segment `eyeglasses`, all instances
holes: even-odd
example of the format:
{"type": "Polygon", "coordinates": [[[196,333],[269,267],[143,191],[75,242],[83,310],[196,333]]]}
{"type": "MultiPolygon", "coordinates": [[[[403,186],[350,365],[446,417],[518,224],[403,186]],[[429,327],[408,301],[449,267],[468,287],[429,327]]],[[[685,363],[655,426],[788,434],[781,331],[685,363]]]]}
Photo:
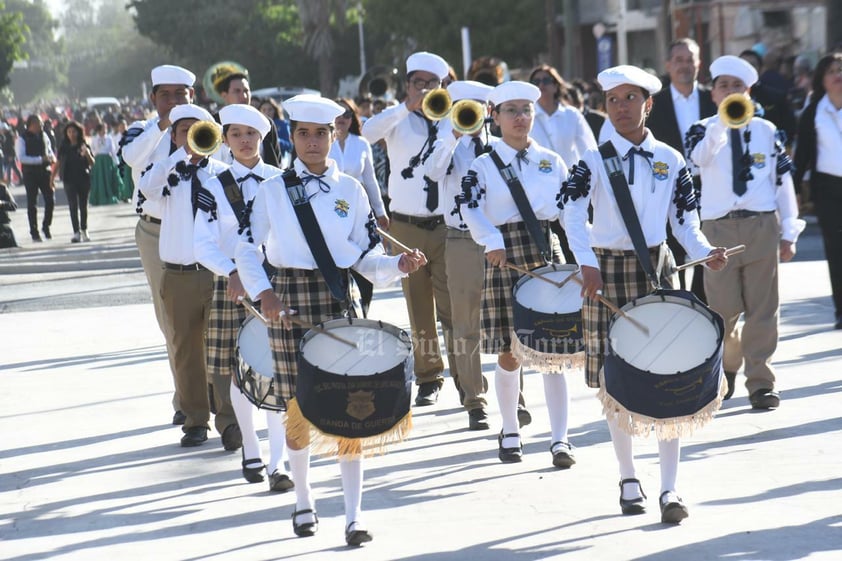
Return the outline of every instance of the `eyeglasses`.
{"type": "Polygon", "coordinates": [[[544,85],[555,85],[555,81],[551,76],[547,76],[542,78],[533,78],[531,81],[532,84],[537,86],[544,85]]]}
{"type": "Polygon", "coordinates": [[[424,80],[420,78],[415,78],[410,81],[411,85],[418,90],[431,89],[438,88],[442,82],[436,78],[428,80],[424,80]]]}
{"type": "Polygon", "coordinates": [[[510,107],[505,107],[498,110],[500,113],[513,118],[523,115],[527,117],[531,117],[533,113],[533,109],[531,105],[520,108],[510,107]]]}

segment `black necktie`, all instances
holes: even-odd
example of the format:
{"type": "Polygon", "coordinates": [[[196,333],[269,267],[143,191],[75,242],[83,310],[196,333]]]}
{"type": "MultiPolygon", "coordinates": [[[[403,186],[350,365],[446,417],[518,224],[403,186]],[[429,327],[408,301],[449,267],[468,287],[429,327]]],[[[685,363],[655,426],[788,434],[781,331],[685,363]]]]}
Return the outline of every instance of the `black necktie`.
{"type": "Polygon", "coordinates": [[[426,192],[426,208],[432,213],[437,209],[439,200],[438,183],[431,180],[425,175],[423,178],[426,185],[424,189],[426,192]]]}
{"type": "Polygon", "coordinates": [[[253,173],[249,173],[244,176],[237,179],[236,181],[240,184],[241,184],[250,178],[254,179],[255,181],[259,183],[263,181],[263,178],[253,173]]]}
{"type": "Polygon", "coordinates": [[[519,170],[523,169],[522,168],[522,164],[529,165],[529,160],[527,156],[528,150],[525,148],[517,152],[516,157],[518,164],[519,170]]]}
{"type": "Polygon", "coordinates": [[[478,157],[484,153],[484,147],[479,137],[474,137],[471,142],[473,143],[474,147],[475,157],[478,157]]]}
{"type": "MultiPolygon", "coordinates": [[[[310,182],[315,180],[317,182],[319,190],[324,193],[330,192],[331,188],[329,184],[322,179],[326,174],[318,175],[314,175],[306,173],[301,175],[301,179],[304,187],[306,187],[310,182]]],[[[315,194],[309,196],[308,200],[314,197],[317,193],[313,193],[315,194]]]]}
{"type": "Polygon", "coordinates": [[[740,133],[738,129],[731,129],[730,139],[732,156],[732,169],[733,189],[734,193],[740,196],[744,195],[747,190],[747,186],[746,182],[742,177],[742,145],[740,137],[740,133]]]}
{"type": "Polygon", "coordinates": [[[654,157],[653,153],[642,148],[631,147],[623,159],[629,161],[629,184],[634,184],[634,160],[633,156],[637,155],[647,160],[647,162],[654,157]]]}

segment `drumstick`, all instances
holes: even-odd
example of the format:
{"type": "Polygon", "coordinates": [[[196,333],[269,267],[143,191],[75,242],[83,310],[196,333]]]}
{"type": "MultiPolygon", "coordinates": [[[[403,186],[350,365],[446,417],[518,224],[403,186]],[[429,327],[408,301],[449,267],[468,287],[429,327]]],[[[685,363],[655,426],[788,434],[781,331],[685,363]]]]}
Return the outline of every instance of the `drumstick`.
{"type": "MultiPolygon", "coordinates": [[[[356,343],[343,338],[319,326],[307,324],[299,320],[292,315],[286,314],[283,310],[280,315],[285,316],[292,323],[306,329],[311,329],[315,331],[356,349],[357,347],[356,343]]],[[[246,299],[242,298],[239,301],[246,309],[268,326],[270,322],[260,311],[255,308],[251,302],[246,299]]]]}
{"type": "Polygon", "coordinates": [[[506,267],[521,273],[528,276],[538,279],[551,284],[558,288],[562,287],[564,283],[555,281],[549,278],[524,268],[518,266],[510,262],[505,262],[504,264],[506,267]]]}
{"type": "MultiPolygon", "coordinates": [[[[679,266],[673,268],[673,273],[698,265],[706,263],[713,260],[718,257],[715,255],[707,255],[709,256],[687,262],[679,266]]],[[[739,245],[726,249],[725,256],[729,256],[743,252],[747,247],[744,245],[739,245]]]]}
{"type": "Polygon", "coordinates": [[[405,245],[392,236],[381,229],[382,228],[377,227],[377,232],[383,237],[391,242],[397,246],[402,250],[409,253],[413,253],[414,250],[405,245]]]}
{"type": "MultiPolygon", "coordinates": [[[[611,310],[615,314],[619,315],[625,319],[648,336],[649,334],[649,330],[645,325],[628,315],[610,300],[604,297],[600,290],[596,295],[596,299],[611,310]]],[[[575,280],[578,284],[583,285],[583,281],[576,276],[575,280]]]]}

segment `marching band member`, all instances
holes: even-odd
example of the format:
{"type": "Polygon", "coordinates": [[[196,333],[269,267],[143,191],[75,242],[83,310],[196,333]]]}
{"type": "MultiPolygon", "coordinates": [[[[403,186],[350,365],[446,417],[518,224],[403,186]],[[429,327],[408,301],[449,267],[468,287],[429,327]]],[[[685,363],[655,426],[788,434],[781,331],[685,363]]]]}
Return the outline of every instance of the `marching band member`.
{"type": "MultiPolygon", "coordinates": [[[[225,170],[227,166],[221,162],[195,154],[187,145],[188,129],[198,121],[214,121],[207,111],[193,104],[183,104],[173,107],[169,113],[172,141],[177,149],[166,158],[148,166],[139,181],[138,190],[147,201],[158,201],[162,220],[159,244],[159,254],[163,264],[164,273],[160,288],[167,330],[172,336],[172,351],[174,359],[176,387],[182,411],[186,417],[181,445],[185,447],[199,446],[206,441],[210,412],[207,379],[205,334],[213,292],[213,274],[196,260],[193,241],[194,217],[203,194],[202,183],[225,170]]],[[[229,426],[217,424],[225,449],[232,450],[241,447],[241,436],[233,449],[225,433],[229,426]]],[[[236,428],[236,418],[230,420],[236,428]]]]}
{"type": "MultiPolygon", "coordinates": [[[[651,96],[662,88],[657,78],[636,67],[623,65],[605,70],[597,76],[605,92],[606,107],[613,131],[608,141],[622,158],[622,168],[650,257],[666,265],[657,273],[663,286],[674,286],[674,278],[667,277],[667,271],[674,262],[665,244],[668,219],[677,238],[693,259],[716,254],[709,267],[715,270],[723,269],[727,261],[723,248],[712,248],[700,230],[691,176],[681,155],[667,145],[655,139],[645,126],[645,120],[652,106],[651,96]]],[[[561,194],[565,230],[582,271],[584,304],[583,317],[587,353],[586,380],[589,387],[599,387],[608,333],[610,313],[595,297],[603,294],[621,307],[631,300],[647,294],[651,290],[650,282],[635,253],[634,246],[618,205],[600,152],[592,149],[571,169],[569,178],[561,194]],[[588,206],[593,205],[593,226],[588,228],[588,206]]],[[[621,429],[616,415],[608,415],[608,424],[620,470],[620,504],[623,515],[645,513],[645,496],[635,473],[631,435],[621,429]]],[[[662,522],[677,523],[688,516],[687,508],[675,491],[680,447],[678,438],[658,441],[661,473],[660,505],[662,522]]]]}
{"type": "MultiPolygon", "coordinates": [[[[791,173],[792,166],[780,136],[771,122],[755,117],[744,127],[730,129],[717,114],[690,128],[687,137],[690,159],[699,166],[703,187],[701,211],[702,230],[712,243],[729,246],[746,244],[746,252],[734,257],[731,265],[724,271],[703,276],[709,305],[725,319],[724,368],[729,387],[726,399],[733,394],[737,370],[745,363],[746,386],[753,409],[777,409],[781,399],[775,388],[775,374],[770,362],[778,342],[778,262],[791,260],[795,253],[795,243],[805,224],[799,217],[791,173]],[[737,325],[739,316],[745,313],[745,322],[740,332],[737,325]]],[[[746,104],[750,103],[749,90],[759,77],[751,64],[738,57],[725,55],[715,60],[710,67],[713,83],[712,98],[718,107],[729,94],[744,94],[746,104]]]]}
{"type": "Polygon", "coordinates": [[[231,152],[234,160],[230,168],[204,183],[207,197],[200,197],[194,224],[194,248],[196,260],[214,273],[214,290],[208,325],[207,342],[207,367],[215,387],[222,391],[226,386],[230,388],[230,398],[243,438],[242,459],[242,472],[245,479],[252,483],[264,481],[263,468],[269,475],[269,486],[271,491],[284,492],[294,485],[283,469],[284,435],[283,419],[280,412],[267,409],[266,415],[270,445],[270,462],[265,467],[260,457],[260,446],[253,419],[254,407],[236,384],[236,377],[231,375],[237,367],[236,353],[238,332],[247,315],[245,308],[237,303],[245,294],[234,260],[240,218],[257,191],[260,181],[282,173],[280,169],[264,163],[258,154],[261,141],[269,131],[269,120],[253,107],[242,104],[224,106],[219,112],[224,140],[231,152]]]}
{"type": "MultiPolygon", "coordinates": [[[[270,336],[276,368],[276,395],[288,405],[295,394],[299,349],[305,330],[298,321],[293,325],[290,315],[312,324],[344,315],[347,310],[347,283],[342,282],[343,269],[352,267],[377,284],[385,284],[416,270],[425,264],[425,256],[418,251],[391,257],[385,255],[375,229],[375,219],[365,192],[356,180],[339,172],[334,161],[327,158],[334,138],[334,119],[345,111],[333,101],[313,95],[300,95],[285,101],[285,107],[290,116],[292,138],[297,157],[290,171],[262,183],[254,199],[250,214],[244,222],[245,229],[236,248],[236,264],[246,292],[261,303],[262,312],[270,321],[270,336]],[[279,271],[270,283],[263,270],[261,244],[265,244],[266,258],[279,271]],[[300,220],[294,206],[300,207],[300,220]]],[[[296,507],[292,515],[293,529],[297,536],[313,536],[318,529],[318,519],[309,481],[309,437],[305,434],[293,434],[287,426],[287,440],[290,470],[295,483],[296,507]]],[[[359,545],[372,539],[362,520],[361,505],[363,467],[360,453],[338,456],[345,504],[346,528],[345,537],[347,545],[359,545]]]]}
{"type": "MultiPolygon", "coordinates": [[[[557,237],[549,232],[548,222],[559,218],[556,196],[567,175],[567,168],[559,155],[530,140],[529,135],[533,123],[534,105],[540,94],[537,86],[524,82],[505,82],[493,89],[488,98],[494,105],[492,115],[502,134],[502,141],[495,144],[493,151],[476,159],[462,182],[466,204],[461,205],[462,215],[475,241],[484,248],[486,260],[481,312],[481,352],[498,355],[494,384],[504,427],[498,438],[498,456],[501,462],[518,462],[522,460],[522,446],[517,417],[520,363],[512,353],[514,330],[512,291],[520,275],[504,265],[510,261],[522,268],[531,269],[553,262],[561,263],[560,248],[557,237]],[[518,187],[506,182],[503,173],[514,173],[519,181],[518,187]]],[[[550,449],[553,463],[558,468],[568,468],[575,463],[572,447],[568,441],[568,413],[569,397],[564,375],[544,373],[543,380],[552,434],[550,449]]]]}

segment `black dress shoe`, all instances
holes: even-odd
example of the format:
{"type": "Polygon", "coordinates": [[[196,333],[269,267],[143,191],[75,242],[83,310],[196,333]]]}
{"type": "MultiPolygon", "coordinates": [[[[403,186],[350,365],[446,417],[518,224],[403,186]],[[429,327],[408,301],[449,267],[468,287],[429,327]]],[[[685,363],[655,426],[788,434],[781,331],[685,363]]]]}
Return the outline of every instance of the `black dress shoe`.
{"type": "Polygon", "coordinates": [[[516,433],[503,434],[502,430],[498,436],[498,456],[501,462],[506,463],[514,463],[522,461],[522,443],[520,443],[520,435],[516,433]],[[504,438],[518,438],[519,443],[517,447],[505,448],[503,447],[502,442],[504,438]]]}
{"type": "Polygon", "coordinates": [[[250,483],[258,483],[264,480],[263,470],[265,469],[265,466],[260,458],[245,459],[243,450],[242,473],[244,478],[250,483]]]}
{"type": "Polygon", "coordinates": [[[282,493],[294,488],[294,483],[288,475],[284,473],[281,473],[276,470],[269,476],[269,485],[270,491],[282,493]]]}
{"type": "Polygon", "coordinates": [[[351,527],[357,523],[353,522],[347,526],[345,532],[345,539],[348,546],[360,546],[364,543],[373,541],[373,536],[368,530],[351,530],[351,527]]]}
{"type": "Polygon", "coordinates": [[[299,537],[307,537],[314,536],[318,530],[318,517],[316,511],[310,509],[299,510],[294,511],[292,515],[293,529],[295,534],[299,537]],[[296,518],[298,516],[312,513],[314,518],[314,522],[308,522],[300,524],[297,523],[296,518]]]}
{"type": "Polygon", "coordinates": [[[207,434],[208,430],[207,427],[195,426],[196,427],[191,427],[184,430],[185,433],[181,440],[181,447],[193,447],[198,446],[208,440],[207,434]]]}
{"type": "Polygon", "coordinates": [[[517,411],[517,415],[519,427],[522,428],[528,425],[532,422],[532,416],[528,410],[525,406],[519,405],[517,411]]]}
{"type": "Polygon", "coordinates": [[[753,409],[764,410],[777,409],[780,404],[780,398],[779,393],[771,389],[761,389],[752,393],[749,398],[753,409]]]}
{"type": "Polygon", "coordinates": [[[488,416],[486,412],[483,408],[477,408],[468,411],[469,419],[469,430],[486,430],[490,428],[488,421],[488,416]]]}
{"type": "Polygon", "coordinates": [[[434,405],[437,401],[440,390],[440,384],[437,382],[426,382],[418,385],[418,392],[415,401],[415,406],[425,406],[434,405]]]}
{"type": "Polygon", "coordinates": [[[43,241],[38,232],[37,231],[30,234],[33,242],[41,242],[43,241]]]}
{"type": "Polygon", "coordinates": [[[838,330],[842,329],[842,315],[837,315],[836,318],[834,329],[838,330]]]}
{"type": "Polygon", "coordinates": [[[51,233],[50,231],[50,227],[45,225],[42,229],[45,238],[49,240],[52,239],[51,233]]]}
{"type": "Polygon", "coordinates": [[[553,459],[553,465],[558,468],[563,469],[567,469],[576,463],[576,461],[572,451],[572,446],[567,442],[560,441],[552,443],[550,449],[553,459]]]}
{"type": "Polygon", "coordinates": [[[646,496],[640,484],[639,480],[633,478],[621,480],[619,485],[621,491],[619,501],[623,515],[635,515],[645,513],[646,508],[644,502],[646,500],[646,496]],[[627,483],[637,483],[641,496],[633,499],[624,499],[622,494],[623,492],[623,485],[627,483]]]}
{"type": "Polygon", "coordinates": [[[729,400],[733,395],[735,390],[736,372],[727,372],[727,370],[724,374],[726,378],[727,384],[727,393],[724,395],[723,400],[729,400]]]}
{"type": "Polygon", "coordinates": [[[174,414],[172,420],[172,425],[183,425],[186,421],[186,416],[181,410],[177,410],[174,414]]]}
{"type": "Polygon", "coordinates": [[[242,447],[242,434],[240,428],[236,423],[232,423],[225,428],[221,436],[222,443],[225,450],[230,451],[234,451],[242,447]]]}
{"type": "Polygon", "coordinates": [[[661,523],[679,524],[681,521],[689,516],[689,512],[687,508],[680,497],[675,496],[675,500],[671,501],[666,501],[669,491],[662,493],[659,500],[661,513],[661,523]]]}

